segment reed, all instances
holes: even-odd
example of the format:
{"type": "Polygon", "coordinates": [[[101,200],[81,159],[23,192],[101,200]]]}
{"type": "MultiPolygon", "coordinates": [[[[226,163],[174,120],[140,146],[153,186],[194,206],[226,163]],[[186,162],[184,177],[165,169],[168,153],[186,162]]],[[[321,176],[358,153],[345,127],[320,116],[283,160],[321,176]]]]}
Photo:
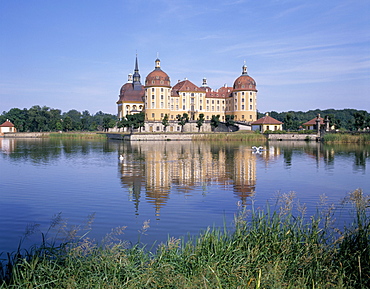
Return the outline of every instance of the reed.
{"type": "Polygon", "coordinates": [[[50,133],[49,136],[50,138],[54,138],[73,139],[106,139],[106,135],[102,133],[92,132],[91,133],[85,132],[65,132],[61,133],[50,133]]]}
{"type": "MultiPolygon", "coordinates": [[[[11,266],[4,266],[0,288],[370,288],[370,220],[369,216],[370,198],[359,189],[347,195],[341,206],[353,209],[353,222],[339,229],[334,226],[335,206],[322,204],[314,216],[306,216],[304,207],[296,203],[293,194],[281,194],[275,205],[269,205],[263,210],[253,209],[249,211],[242,208],[235,218],[235,227],[231,232],[224,228],[208,228],[196,236],[181,239],[169,238],[166,243],[158,245],[155,251],[148,250],[139,244],[130,247],[124,242],[105,242],[98,244],[85,237],[55,246],[42,246],[35,248],[26,255],[14,255],[10,258],[11,266]]],[[[113,231],[112,235],[122,232],[123,228],[113,231]]]]}
{"type": "Polygon", "coordinates": [[[326,143],[356,143],[369,144],[370,142],[370,133],[357,133],[353,134],[349,133],[328,133],[323,136],[323,141],[326,143]]]}

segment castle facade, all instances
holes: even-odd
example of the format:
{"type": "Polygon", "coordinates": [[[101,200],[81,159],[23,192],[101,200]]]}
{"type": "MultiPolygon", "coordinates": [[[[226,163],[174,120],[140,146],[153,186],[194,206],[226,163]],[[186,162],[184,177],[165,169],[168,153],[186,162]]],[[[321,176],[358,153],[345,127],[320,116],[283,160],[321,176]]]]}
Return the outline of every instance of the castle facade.
{"type": "Polygon", "coordinates": [[[160,123],[167,113],[169,121],[176,122],[176,116],[180,114],[187,113],[190,121],[196,121],[200,114],[204,114],[205,121],[211,120],[212,115],[220,115],[220,121],[225,121],[227,115],[234,115],[234,120],[248,124],[257,120],[257,94],[256,83],[254,79],[248,75],[245,63],[242,68],[242,74],[236,78],[232,87],[223,86],[216,90],[211,89],[207,84],[207,80],[204,78],[201,86],[198,86],[186,79],[178,82],[172,86],[170,78],[167,73],[161,69],[161,63],[158,57],[155,61],[155,69],[147,75],[145,79],[145,85],[141,85],[141,77],[139,73],[138,61],[136,56],[134,74],[129,74],[127,82],[121,87],[118,102],[118,117],[121,119],[127,115],[137,113],[143,111],[145,114],[145,119],[146,123],[160,123]]]}

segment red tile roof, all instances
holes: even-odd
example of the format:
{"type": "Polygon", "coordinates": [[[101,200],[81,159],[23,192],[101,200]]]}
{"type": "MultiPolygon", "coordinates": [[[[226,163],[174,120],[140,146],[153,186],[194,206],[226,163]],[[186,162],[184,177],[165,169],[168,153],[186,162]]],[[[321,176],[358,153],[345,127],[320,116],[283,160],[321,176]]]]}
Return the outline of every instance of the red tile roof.
{"type": "MultiPolygon", "coordinates": [[[[302,124],[308,126],[315,125],[316,125],[316,123],[317,117],[314,118],[309,121],[305,123],[302,124]]],[[[320,125],[324,125],[324,119],[320,117],[319,116],[320,121],[320,125]]]]}
{"type": "Polygon", "coordinates": [[[14,127],[14,124],[8,120],[6,120],[2,125],[1,123],[0,127],[14,127]]]}
{"type": "Polygon", "coordinates": [[[143,87],[142,85],[140,90],[134,90],[133,84],[131,83],[127,83],[123,85],[120,91],[120,97],[117,103],[124,102],[141,102],[145,101],[143,99],[145,95],[145,91],[144,86],[143,87]]]}
{"type": "Polygon", "coordinates": [[[253,125],[270,125],[268,124],[274,125],[283,124],[283,123],[275,119],[270,116],[267,115],[259,119],[254,122],[250,123],[253,125]]]}
{"type": "Polygon", "coordinates": [[[174,86],[173,87],[171,93],[172,96],[179,96],[179,92],[195,92],[202,91],[202,89],[191,82],[192,81],[186,80],[184,80],[179,82],[174,86]]]}

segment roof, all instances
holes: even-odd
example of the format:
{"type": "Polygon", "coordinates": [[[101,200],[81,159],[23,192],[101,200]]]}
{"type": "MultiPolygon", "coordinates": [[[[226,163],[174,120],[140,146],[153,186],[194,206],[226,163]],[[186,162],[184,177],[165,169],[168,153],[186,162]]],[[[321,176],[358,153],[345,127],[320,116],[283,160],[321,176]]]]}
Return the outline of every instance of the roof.
{"type": "Polygon", "coordinates": [[[254,79],[248,75],[246,74],[244,74],[240,76],[234,81],[233,89],[236,91],[240,90],[241,91],[257,91],[256,87],[256,83],[254,79]]]}
{"type": "Polygon", "coordinates": [[[231,87],[224,86],[220,88],[217,91],[209,90],[206,92],[206,97],[211,98],[225,98],[230,97],[233,90],[233,88],[231,87]]]}
{"type": "Polygon", "coordinates": [[[7,119],[4,123],[0,125],[0,127],[14,127],[14,124],[7,119]]]}
{"type": "Polygon", "coordinates": [[[268,115],[265,116],[251,123],[253,125],[278,125],[283,124],[282,122],[275,119],[268,115]]]}
{"type": "MultiPolygon", "coordinates": [[[[309,121],[305,123],[302,124],[308,126],[312,125],[316,125],[316,123],[317,117],[314,118],[309,121]]],[[[320,121],[320,125],[324,125],[324,119],[321,117],[319,117],[320,121]]]]}
{"type": "Polygon", "coordinates": [[[125,83],[121,88],[119,97],[120,97],[117,103],[124,102],[143,102],[143,98],[145,94],[145,92],[144,85],[143,87],[142,85],[140,90],[134,90],[134,85],[131,83],[125,83]]]}
{"type": "Polygon", "coordinates": [[[204,92],[204,89],[201,88],[193,83],[189,80],[185,79],[187,80],[180,81],[173,86],[175,87],[172,87],[171,96],[179,96],[179,92],[204,92]]]}

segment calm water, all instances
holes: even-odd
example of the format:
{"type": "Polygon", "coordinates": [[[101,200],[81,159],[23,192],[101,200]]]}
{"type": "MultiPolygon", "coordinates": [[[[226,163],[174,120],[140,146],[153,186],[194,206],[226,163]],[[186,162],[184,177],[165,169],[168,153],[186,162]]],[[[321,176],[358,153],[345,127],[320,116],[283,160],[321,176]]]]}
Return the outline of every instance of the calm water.
{"type": "Polygon", "coordinates": [[[250,207],[253,200],[256,206],[263,206],[278,193],[296,192],[297,198],[313,212],[320,201],[320,195],[326,194],[329,202],[338,202],[350,191],[361,187],[365,193],[370,193],[369,167],[370,163],[370,146],[325,146],[321,144],[301,142],[285,142],[269,143],[261,154],[254,154],[251,149],[252,144],[238,143],[162,142],[144,142],[128,143],[108,141],[94,141],[35,139],[0,139],[0,176],[1,180],[0,195],[0,251],[14,251],[26,230],[34,224],[40,224],[35,233],[29,236],[24,243],[25,247],[41,241],[41,232],[46,232],[54,216],[60,212],[70,226],[82,226],[88,215],[95,213],[95,219],[89,237],[99,240],[113,228],[127,225],[122,239],[135,243],[141,235],[141,242],[151,244],[155,239],[162,243],[169,236],[178,237],[195,233],[210,226],[232,225],[232,220],[240,205],[250,207]],[[149,228],[143,235],[138,232],[149,219],[149,228]]]}

